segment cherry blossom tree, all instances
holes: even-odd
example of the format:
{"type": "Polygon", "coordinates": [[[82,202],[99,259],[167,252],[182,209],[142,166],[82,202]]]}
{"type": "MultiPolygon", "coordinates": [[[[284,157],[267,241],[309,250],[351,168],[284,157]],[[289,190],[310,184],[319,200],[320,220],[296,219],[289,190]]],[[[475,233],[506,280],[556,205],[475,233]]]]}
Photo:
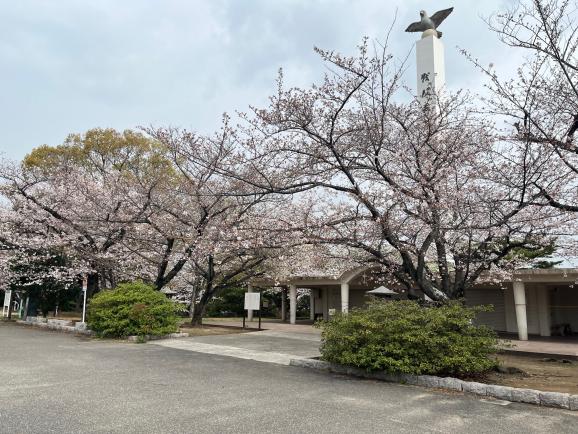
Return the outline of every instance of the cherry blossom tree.
{"type": "MultiPolygon", "coordinates": [[[[180,289],[181,296],[190,301],[192,324],[200,324],[208,302],[226,288],[243,286],[252,278],[265,272],[267,262],[278,255],[281,248],[286,248],[292,232],[287,213],[287,200],[253,191],[244,183],[233,177],[223,175],[235,150],[234,132],[225,120],[222,130],[212,136],[201,136],[187,131],[168,128],[148,129],[148,133],[170,151],[175,169],[179,175],[179,180],[165,196],[167,200],[161,204],[152,204],[157,211],[147,222],[148,242],[159,247],[140,252],[156,252],[147,259],[159,265],[155,283],[159,288],[173,282],[175,287],[180,289]],[[202,155],[202,163],[197,157],[202,155]]],[[[138,240],[135,247],[144,245],[142,240],[138,240]]]]}
{"type": "Polygon", "coordinates": [[[151,198],[164,178],[163,170],[166,166],[161,153],[152,141],[141,134],[128,131],[120,133],[113,130],[93,129],[82,135],[70,135],[62,146],[54,147],[43,146],[36,149],[19,164],[4,164],[0,172],[2,194],[11,203],[5,221],[11,226],[2,232],[3,243],[12,243],[24,251],[53,250],[65,251],[79,272],[90,273],[89,283],[91,291],[114,286],[119,276],[123,276],[123,262],[118,260],[124,254],[121,243],[133,224],[145,218],[150,209],[151,198]]]}
{"type": "MultiPolygon", "coordinates": [[[[425,102],[412,97],[402,83],[403,64],[399,65],[385,47],[377,45],[372,53],[365,40],[357,57],[345,57],[332,52],[316,50],[331,70],[322,82],[306,89],[297,88],[285,89],[280,75],[277,94],[272,97],[269,107],[243,115],[245,123],[230,136],[237,146],[228,157],[229,162],[221,172],[225,175],[244,182],[256,192],[274,195],[310,195],[314,197],[301,233],[308,242],[341,245],[361,251],[369,261],[380,265],[384,272],[409,288],[416,286],[435,301],[459,297],[486,272],[516,261],[519,249],[538,250],[552,241],[548,238],[549,210],[531,208],[525,187],[535,179],[519,176],[518,167],[523,164],[523,156],[516,150],[505,150],[491,122],[480,115],[471,95],[463,92],[434,95],[425,102]]],[[[195,162],[209,168],[209,162],[201,155],[194,155],[195,162]]]]}
{"type": "Polygon", "coordinates": [[[494,15],[487,23],[503,43],[525,54],[524,63],[520,65],[514,78],[504,79],[497,71],[482,67],[479,62],[475,62],[487,75],[490,80],[488,87],[491,93],[486,101],[495,113],[507,120],[511,126],[503,133],[506,138],[526,154],[526,165],[535,167],[536,175],[528,184],[529,191],[534,190],[539,195],[532,195],[535,204],[551,206],[563,211],[578,212],[578,192],[576,185],[578,170],[578,148],[574,135],[578,127],[578,32],[578,4],[571,0],[519,0],[510,8],[494,15]]]}
{"type": "Polygon", "coordinates": [[[193,323],[200,324],[207,303],[227,286],[243,286],[253,277],[268,275],[287,276],[301,268],[294,263],[315,264],[330,256],[339,265],[368,263],[409,289],[416,287],[435,301],[459,297],[480,279],[525,263],[532,257],[551,250],[569,211],[576,211],[576,153],[573,136],[578,127],[575,86],[575,29],[568,0],[534,0],[531,5],[497,16],[492,24],[505,43],[534,52],[534,59],[514,80],[503,82],[489,69],[491,99],[478,100],[466,92],[442,92],[418,99],[403,83],[404,63],[390,54],[387,44],[363,42],[355,58],[317,49],[329,70],[322,81],[308,88],[286,88],[282,73],[268,107],[241,114],[238,126],[225,117],[221,130],[207,136],[172,128],[146,128],[141,132],[98,129],[71,136],[59,147],[38,147],[20,164],[2,164],[0,192],[8,202],[0,221],[0,248],[6,257],[42,251],[63,253],[73,273],[90,273],[92,290],[113,287],[119,280],[144,279],[160,289],[172,288],[190,303],[193,323]],[[511,116],[509,131],[496,129],[496,118],[511,116]]]}
{"type": "MultiPolygon", "coordinates": [[[[138,132],[95,129],[81,135],[71,135],[61,147],[38,147],[20,164],[4,164],[2,170],[2,192],[11,205],[5,209],[0,239],[5,250],[15,249],[19,263],[38,262],[38,252],[61,252],[67,259],[70,274],[90,273],[92,290],[114,287],[117,281],[143,279],[160,289],[170,287],[183,289],[192,301],[193,322],[200,323],[207,302],[225,287],[244,284],[250,277],[262,272],[263,264],[281,244],[281,236],[270,237],[271,230],[284,224],[276,211],[283,200],[259,194],[231,194],[244,185],[220,174],[216,169],[226,162],[225,154],[230,143],[219,139],[227,136],[200,137],[187,132],[168,129],[150,130],[150,137],[138,132]],[[212,159],[211,167],[196,165],[187,155],[200,153],[212,159]]],[[[28,282],[37,282],[41,276],[25,276],[28,282]]],[[[13,275],[11,280],[22,280],[22,276],[13,275]]]]}

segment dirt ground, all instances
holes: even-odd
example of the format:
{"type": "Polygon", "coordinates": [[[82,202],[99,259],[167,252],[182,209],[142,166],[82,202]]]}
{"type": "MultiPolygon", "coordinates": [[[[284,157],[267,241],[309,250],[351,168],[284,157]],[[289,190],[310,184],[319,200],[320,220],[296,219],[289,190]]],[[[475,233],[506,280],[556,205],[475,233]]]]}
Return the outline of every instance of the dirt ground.
{"type": "Polygon", "coordinates": [[[81,321],[82,319],[82,313],[76,312],[59,312],[57,316],[55,317],[52,312],[47,315],[47,318],[52,319],[70,320],[73,321],[81,321]]]}
{"type": "Polygon", "coordinates": [[[204,325],[201,327],[193,327],[186,323],[180,326],[180,330],[185,333],[187,333],[191,336],[223,335],[230,334],[237,334],[250,332],[250,330],[244,330],[240,328],[234,327],[223,327],[208,325],[204,325]]]}
{"type": "Polygon", "coordinates": [[[513,387],[535,389],[537,390],[563,392],[574,394],[578,394],[578,361],[574,360],[561,359],[553,359],[546,356],[541,356],[519,355],[509,353],[505,354],[500,354],[498,357],[503,367],[511,367],[521,369],[523,373],[508,374],[504,373],[496,372],[489,374],[484,378],[479,381],[513,387]]]}

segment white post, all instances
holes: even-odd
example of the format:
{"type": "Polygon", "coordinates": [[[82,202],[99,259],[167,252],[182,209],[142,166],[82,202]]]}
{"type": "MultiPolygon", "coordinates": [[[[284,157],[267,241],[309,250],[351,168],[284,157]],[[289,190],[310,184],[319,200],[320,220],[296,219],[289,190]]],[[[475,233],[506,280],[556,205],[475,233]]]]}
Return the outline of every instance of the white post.
{"type": "Polygon", "coordinates": [[[516,318],[517,323],[519,340],[525,341],[528,340],[527,323],[526,303],[525,288],[524,283],[516,280],[513,284],[514,300],[515,304],[516,318]]]}
{"type": "Polygon", "coordinates": [[[341,309],[342,313],[348,313],[349,307],[349,284],[347,283],[341,283],[341,309]]]}
{"type": "Polygon", "coordinates": [[[536,295],[538,307],[539,322],[540,332],[540,336],[551,336],[551,328],[550,307],[549,292],[546,286],[537,289],[536,295]]]}
{"type": "Polygon", "coordinates": [[[315,297],[314,290],[312,289],[310,289],[310,320],[314,320],[315,318],[315,297]]]}
{"type": "Polygon", "coordinates": [[[290,324],[294,324],[296,323],[296,319],[297,297],[297,290],[296,285],[289,285],[290,310],[290,324]]]}
{"type": "MultiPolygon", "coordinates": [[[[252,322],[253,320],[253,310],[249,309],[247,311],[247,318],[249,322],[252,322]]],[[[248,293],[252,293],[253,291],[252,285],[248,284],[247,291],[248,293]]]]}
{"type": "Polygon", "coordinates": [[[83,292],[83,306],[82,321],[83,325],[85,323],[86,315],[86,309],[87,293],[88,281],[88,277],[86,274],[83,279],[83,284],[82,288],[83,292]]]}
{"type": "Polygon", "coordinates": [[[435,35],[435,31],[431,32],[425,31],[421,38],[416,44],[416,53],[417,91],[417,95],[422,102],[427,101],[430,95],[439,92],[445,84],[445,71],[444,48],[442,41],[435,35]]]}
{"type": "Polygon", "coordinates": [[[3,316],[8,316],[9,318],[11,311],[11,302],[12,302],[11,298],[12,294],[12,290],[5,290],[5,294],[3,306],[3,316]]]}

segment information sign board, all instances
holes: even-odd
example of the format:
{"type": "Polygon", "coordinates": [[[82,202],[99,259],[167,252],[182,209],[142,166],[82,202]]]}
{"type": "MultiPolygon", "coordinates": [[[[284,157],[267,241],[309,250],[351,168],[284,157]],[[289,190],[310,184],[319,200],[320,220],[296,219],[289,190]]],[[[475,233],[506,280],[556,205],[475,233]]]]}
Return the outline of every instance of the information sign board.
{"type": "Polygon", "coordinates": [[[251,293],[247,292],[248,293],[245,293],[244,305],[244,309],[247,310],[260,310],[260,293],[258,292],[251,293]]]}

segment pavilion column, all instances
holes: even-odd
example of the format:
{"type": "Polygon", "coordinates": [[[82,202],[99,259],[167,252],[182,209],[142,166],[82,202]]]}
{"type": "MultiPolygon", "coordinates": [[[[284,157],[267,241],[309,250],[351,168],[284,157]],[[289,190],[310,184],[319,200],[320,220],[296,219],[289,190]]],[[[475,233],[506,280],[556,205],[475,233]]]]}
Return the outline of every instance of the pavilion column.
{"type": "Polygon", "coordinates": [[[287,310],[286,302],[287,296],[287,289],[283,287],[281,294],[281,319],[284,323],[287,319],[287,314],[286,316],[287,310]]]}
{"type": "Polygon", "coordinates": [[[519,340],[528,341],[527,322],[526,301],[525,288],[524,283],[516,280],[513,284],[514,299],[518,332],[519,340]]]}
{"type": "Polygon", "coordinates": [[[297,297],[297,290],[296,285],[289,285],[290,317],[290,324],[294,324],[296,323],[296,319],[297,297]]]}
{"type": "Polygon", "coordinates": [[[314,320],[315,318],[315,297],[314,290],[312,289],[310,289],[310,320],[314,320]]]}
{"type": "Polygon", "coordinates": [[[349,309],[349,284],[347,283],[341,283],[341,309],[342,313],[348,313],[349,309]]]}
{"type": "MultiPolygon", "coordinates": [[[[253,310],[250,310],[250,308],[247,312],[247,317],[248,321],[253,321],[253,310]]],[[[247,288],[247,292],[250,293],[254,292],[253,291],[253,288],[251,284],[249,284],[247,288]]]]}
{"type": "Polygon", "coordinates": [[[550,307],[549,292],[546,286],[537,289],[536,294],[538,309],[540,336],[551,336],[551,328],[550,307]]]}

